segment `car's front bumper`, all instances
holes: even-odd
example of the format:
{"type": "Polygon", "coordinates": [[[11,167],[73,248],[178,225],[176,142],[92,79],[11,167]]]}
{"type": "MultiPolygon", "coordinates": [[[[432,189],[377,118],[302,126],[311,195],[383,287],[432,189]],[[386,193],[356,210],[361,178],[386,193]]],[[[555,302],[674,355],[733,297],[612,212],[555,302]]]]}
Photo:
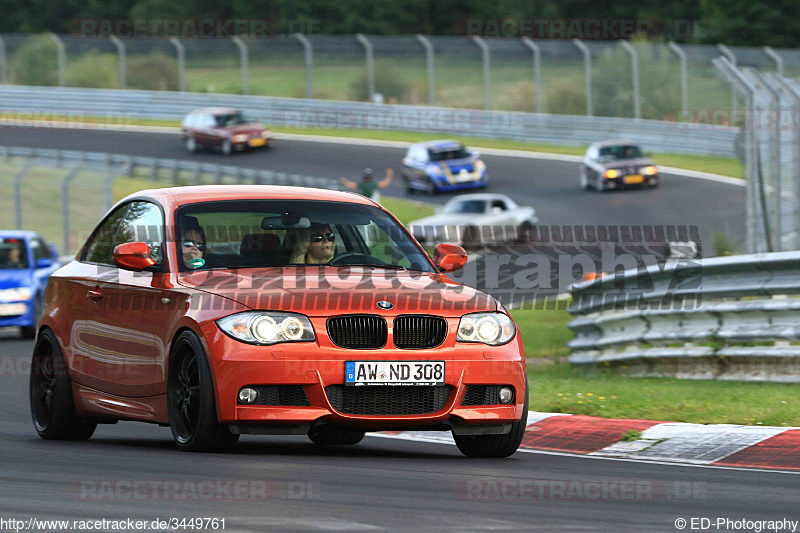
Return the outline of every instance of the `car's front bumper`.
{"type": "Polygon", "coordinates": [[[327,337],[313,342],[280,344],[273,346],[254,346],[239,342],[222,333],[214,323],[208,323],[203,329],[215,382],[219,421],[237,426],[238,431],[245,433],[271,432],[275,427],[290,427],[326,423],[355,427],[366,430],[480,427],[507,425],[521,418],[525,398],[526,376],[522,345],[519,334],[506,345],[493,347],[480,344],[456,343],[448,338],[442,346],[427,350],[405,350],[390,348],[375,350],[347,350],[330,345],[327,337]],[[336,410],[325,392],[325,386],[344,384],[345,364],[349,360],[445,360],[445,384],[450,387],[450,393],[443,407],[435,412],[424,414],[382,415],[364,415],[343,413],[336,410]],[[309,407],[239,405],[236,396],[242,387],[257,385],[291,385],[302,385],[308,399],[309,407]],[[510,385],[514,390],[514,403],[506,405],[461,406],[467,385],[510,385]]]}
{"type": "Polygon", "coordinates": [[[605,188],[612,189],[617,189],[639,187],[650,187],[658,184],[660,180],[659,174],[641,176],[641,181],[635,178],[639,176],[621,176],[614,178],[603,178],[605,188]]]}

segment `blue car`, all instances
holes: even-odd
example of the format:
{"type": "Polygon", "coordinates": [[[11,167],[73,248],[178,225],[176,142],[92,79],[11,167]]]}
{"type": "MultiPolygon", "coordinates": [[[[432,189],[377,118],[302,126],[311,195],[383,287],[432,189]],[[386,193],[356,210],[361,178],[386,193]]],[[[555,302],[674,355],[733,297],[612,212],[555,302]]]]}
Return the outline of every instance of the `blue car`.
{"type": "Polygon", "coordinates": [[[38,233],[27,231],[0,231],[0,327],[20,327],[23,338],[35,338],[36,326],[41,315],[43,294],[50,274],[60,267],[57,251],[54,245],[48,245],[38,233]]]}
{"type": "Polygon", "coordinates": [[[431,195],[441,191],[451,191],[486,187],[488,183],[488,175],[485,163],[481,161],[477,152],[469,152],[462,143],[452,140],[443,140],[412,144],[403,160],[403,168],[402,175],[408,192],[413,193],[420,190],[431,195]]]}

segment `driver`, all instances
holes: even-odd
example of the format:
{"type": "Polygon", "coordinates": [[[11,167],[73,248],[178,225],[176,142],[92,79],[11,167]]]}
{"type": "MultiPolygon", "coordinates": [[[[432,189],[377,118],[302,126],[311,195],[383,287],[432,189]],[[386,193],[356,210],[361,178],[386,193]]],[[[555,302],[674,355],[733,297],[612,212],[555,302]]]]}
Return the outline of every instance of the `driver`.
{"type": "Polygon", "coordinates": [[[335,253],[336,247],[335,241],[336,237],[329,225],[325,224],[313,224],[309,229],[299,231],[298,240],[292,253],[290,263],[295,264],[327,264],[333,257],[335,253]]]}

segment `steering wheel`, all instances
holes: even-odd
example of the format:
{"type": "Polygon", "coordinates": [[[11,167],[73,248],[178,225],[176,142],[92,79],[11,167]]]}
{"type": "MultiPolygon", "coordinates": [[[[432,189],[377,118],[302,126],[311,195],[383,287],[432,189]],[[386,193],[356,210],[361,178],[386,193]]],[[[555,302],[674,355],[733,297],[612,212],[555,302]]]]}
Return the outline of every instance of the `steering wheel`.
{"type": "Polygon", "coordinates": [[[327,264],[331,266],[358,264],[364,264],[385,265],[385,262],[373,256],[359,252],[351,251],[337,256],[330,260],[327,264]]]}

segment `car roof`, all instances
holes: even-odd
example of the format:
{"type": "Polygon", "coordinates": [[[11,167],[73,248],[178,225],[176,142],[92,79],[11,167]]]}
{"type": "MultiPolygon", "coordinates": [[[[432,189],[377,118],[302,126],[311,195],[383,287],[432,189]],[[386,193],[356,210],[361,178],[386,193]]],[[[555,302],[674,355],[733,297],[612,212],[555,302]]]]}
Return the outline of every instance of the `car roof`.
{"type": "Polygon", "coordinates": [[[305,187],[284,186],[276,185],[201,185],[199,186],[185,186],[143,190],[132,194],[121,200],[119,204],[134,199],[150,199],[158,202],[166,208],[174,209],[182,205],[210,201],[290,199],[303,200],[313,200],[350,203],[368,205],[380,205],[358,193],[305,187]]]}
{"type": "Polygon", "coordinates": [[[39,236],[37,232],[32,231],[18,230],[0,230],[0,238],[32,239],[39,236]]]}
{"type": "Polygon", "coordinates": [[[609,146],[628,145],[640,146],[640,143],[632,140],[626,139],[617,139],[615,140],[608,140],[594,143],[593,146],[600,148],[609,146]]]}
{"type": "Polygon", "coordinates": [[[495,193],[476,193],[474,194],[469,194],[459,195],[452,198],[448,203],[456,201],[467,200],[502,200],[507,201],[512,199],[506,195],[495,193]]]}
{"type": "Polygon", "coordinates": [[[216,107],[210,107],[208,108],[196,109],[191,112],[192,114],[197,113],[201,113],[215,115],[224,115],[238,113],[242,111],[236,108],[216,107]]]}
{"type": "Polygon", "coordinates": [[[446,149],[452,147],[459,147],[464,145],[460,141],[449,139],[451,140],[436,140],[417,143],[413,146],[421,146],[425,147],[429,149],[446,149]]]}

